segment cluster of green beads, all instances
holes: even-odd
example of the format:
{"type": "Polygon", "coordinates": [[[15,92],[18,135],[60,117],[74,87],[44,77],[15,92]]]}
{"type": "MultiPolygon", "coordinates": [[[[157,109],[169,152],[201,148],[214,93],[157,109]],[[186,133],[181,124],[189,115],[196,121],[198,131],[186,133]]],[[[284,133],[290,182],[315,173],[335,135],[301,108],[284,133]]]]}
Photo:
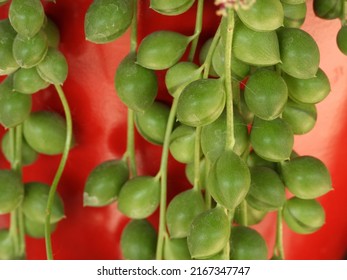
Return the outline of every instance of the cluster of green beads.
{"type": "MultiPolygon", "coordinates": [[[[325,221],[324,209],[317,199],[331,190],[331,179],[327,168],[321,160],[311,156],[300,156],[294,152],[294,136],[311,132],[317,120],[316,104],[322,101],[330,92],[330,86],[327,76],[319,66],[320,58],[318,46],[312,37],[300,28],[306,18],[306,0],[258,0],[246,9],[226,9],[216,34],[202,46],[199,56],[199,62],[182,60],[189,46],[193,48],[200,31],[189,36],[170,30],[159,30],[148,35],[141,41],[139,47],[123,59],[116,72],[115,87],[119,98],[135,115],[136,127],[141,136],[151,143],[163,146],[164,161],[157,176],[129,176],[128,165],[122,160],[107,161],[96,167],[89,176],[85,187],[84,202],[90,206],[105,206],[117,200],[119,211],[131,219],[121,235],[121,248],[125,259],[267,259],[269,255],[268,245],[260,234],[251,227],[263,220],[267,213],[277,210],[279,219],[277,228],[281,229],[282,217],[292,231],[302,234],[309,234],[321,228],[325,221]],[[166,207],[163,203],[162,196],[165,191],[163,173],[166,148],[178,162],[186,164],[186,174],[193,187],[175,196],[166,207]],[[171,108],[157,100],[157,70],[166,71],[165,82],[168,93],[173,97],[171,108]],[[158,236],[148,219],[157,209],[160,205],[160,219],[158,236]],[[244,90],[240,88],[241,81],[246,84],[244,90]]],[[[104,43],[122,35],[134,19],[134,14],[130,12],[135,6],[129,1],[96,1],[90,7],[86,16],[85,28],[87,40],[97,43],[104,43]],[[115,8],[109,22],[101,21],[100,16],[115,8]],[[117,21],[118,27],[110,28],[117,21]]],[[[198,14],[204,1],[185,0],[175,1],[151,0],[150,7],[162,15],[173,16],[187,12],[196,1],[198,14]]],[[[283,243],[275,245],[274,258],[283,257],[283,243]]],[[[278,231],[278,241],[282,233],[278,231]]]]}
{"type": "MultiPolygon", "coordinates": [[[[41,238],[45,236],[45,226],[46,210],[50,186],[39,182],[29,182],[24,184],[21,178],[22,166],[33,164],[40,154],[51,155],[57,155],[63,153],[67,131],[65,119],[53,111],[40,111],[32,112],[32,95],[46,88],[52,84],[59,85],[63,84],[67,77],[68,66],[64,56],[58,49],[60,38],[59,30],[52,20],[46,16],[42,3],[38,0],[12,0],[9,6],[8,19],[0,20],[0,75],[7,76],[0,85],[0,123],[9,131],[4,134],[1,144],[2,151],[5,157],[11,164],[12,170],[0,170],[0,214],[12,213],[16,211],[24,217],[23,225],[26,234],[34,238],[41,238]]],[[[20,257],[15,242],[17,233],[7,229],[2,229],[0,233],[0,259],[11,259],[20,257]]],[[[62,198],[55,193],[50,222],[52,231],[56,228],[57,223],[64,218],[64,208],[62,198]]]]}

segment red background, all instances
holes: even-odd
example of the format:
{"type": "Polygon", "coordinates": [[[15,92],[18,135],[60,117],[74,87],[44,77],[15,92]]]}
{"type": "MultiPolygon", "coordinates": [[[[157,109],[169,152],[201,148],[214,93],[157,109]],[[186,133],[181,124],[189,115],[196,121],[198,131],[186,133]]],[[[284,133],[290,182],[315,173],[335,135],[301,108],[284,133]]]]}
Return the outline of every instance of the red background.
{"type": "MultiPolygon", "coordinates": [[[[61,43],[60,48],[67,58],[69,66],[69,76],[63,87],[71,108],[77,145],[70,153],[69,159],[58,189],[65,203],[66,219],[60,223],[52,238],[55,259],[121,259],[119,244],[120,234],[128,219],[118,212],[116,204],[101,208],[83,208],[82,201],[84,184],[89,173],[95,166],[103,161],[114,158],[120,158],[125,150],[126,134],[126,108],[119,100],[115,92],[113,81],[116,68],[129,49],[129,32],[114,42],[104,45],[97,45],[86,41],[84,37],[84,16],[92,0],[57,0],[56,4],[50,3],[46,5],[47,14],[56,22],[61,32],[61,43]]],[[[336,47],[335,38],[340,25],[338,20],[324,21],[315,17],[312,10],[312,1],[307,1],[308,13],[303,29],[309,32],[317,42],[321,53],[321,67],[327,74],[330,80],[332,89],[331,94],[318,105],[318,120],[314,129],[307,135],[296,137],[295,148],[300,155],[312,155],[321,159],[329,168],[333,181],[334,190],[320,199],[326,211],[327,218],[325,226],[316,233],[309,235],[297,235],[285,227],[284,235],[286,258],[291,259],[342,259],[347,250],[347,190],[345,185],[347,178],[345,160],[347,156],[347,147],[345,138],[347,134],[347,121],[345,109],[347,105],[347,58],[340,53],[336,47]]],[[[188,35],[192,35],[195,19],[195,7],[180,17],[167,17],[159,15],[148,9],[149,0],[142,0],[139,13],[139,40],[152,31],[162,29],[177,30],[188,35]]],[[[136,151],[140,174],[156,174],[160,164],[161,148],[148,143],[136,133],[136,151]]],[[[50,184],[52,180],[59,162],[60,156],[41,156],[34,165],[24,168],[24,182],[39,181],[50,184]]],[[[63,113],[61,105],[53,86],[34,95],[34,110],[46,109],[63,113]]],[[[189,186],[184,178],[184,166],[169,159],[169,197],[189,186]]],[[[206,1],[204,25],[202,41],[211,36],[218,21],[212,1],[206,1]]],[[[269,214],[265,220],[255,227],[264,235],[271,251],[275,240],[275,214],[269,214]]],[[[45,259],[44,239],[35,239],[27,237],[27,259],[45,259]]],[[[170,103],[170,98],[164,90],[161,82],[161,91],[158,98],[170,103]]],[[[0,219],[0,228],[8,226],[8,216],[2,215],[0,219]]],[[[1,19],[7,17],[7,5],[0,8],[1,19]]],[[[0,154],[0,168],[7,168],[8,164],[0,154]]],[[[157,221],[157,213],[150,219],[156,227],[157,221]]],[[[157,75],[162,81],[163,71],[157,75]]],[[[5,130],[0,127],[0,135],[5,130]]]]}

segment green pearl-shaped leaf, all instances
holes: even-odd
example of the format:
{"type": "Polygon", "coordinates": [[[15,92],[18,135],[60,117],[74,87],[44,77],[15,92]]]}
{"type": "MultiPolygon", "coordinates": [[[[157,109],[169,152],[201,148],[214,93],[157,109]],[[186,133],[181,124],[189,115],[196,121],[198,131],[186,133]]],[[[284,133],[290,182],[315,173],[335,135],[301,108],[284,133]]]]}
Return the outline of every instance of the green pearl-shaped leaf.
{"type": "Polygon", "coordinates": [[[0,170],[0,214],[5,214],[9,213],[14,210],[22,203],[24,195],[24,187],[22,182],[21,177],[17,172],[10,170],[0,170]]]}
{"type": "Polygon", "coordinates": [[[58,28],[56,24],[50,18],[46,17],[46,20],[42,29],[42,30],[45,34],[47,38],[47,43],[49,47],[58,48],[60,41],[60,33],[58,28]]]}
{"type": "Polygon", "coordinates": [[[282,2],[282,4],[284,12],[284,27],[299,28],[302,26],[305,20],[307,10],[306,3],[297,4],[293,5],[291,4],[287,4],[282,2]]]}
{"type": "Polygon", "coordinates": [[[121,101],[129,108],[135,111],[143,112],[149,108],[153,103],[155,99],[157,94],[158,88],[157,76],[153,70],[147,69],[135,63],[136,58],[135,54],[131,53],[124,58],[118,67],[116,72],[115,79],[115,86],[117,94],[121,101]]]}
{"type": "Polygon", "coordinates": [[[165,83],[169,93],[173,96],[181,91],[190,83],[194,81],[202,78],[202,68],[199,68],[195,63],[183,61],[176,64],[169,69],[168,70],[165,77],[165,83]]]}
{"type": "Polygon", "coordinates": [[[332,190],[332,183],[331,178],[329,172],[327,168],[322,161],[318,159],[311,156],[300,156],[289,161],[281,163],[281,170],[282,176],[286,185],[290,191],[292,193],[299,198],[306,199],[313,199],[321,196],[332,190]]]}
{"type": "Polygon", "coordinates": [[[169,147],[171,155],[178,161],[182,163],[189,163],[194,161],[194,157],[195,139],[196,132],[195,128],[189,126],[183,125],[178,125],[173,131],[170,136],[170,143],[169,147]]]}
{"type": "MultiPolygon", "coordinates": [[[[255,225],[261,222],[267,214],[268,212],[263,210],[259,210],[252,207],[245,201],[242,203],[246,203],[247,219],[247,225],[250,226],[255,225]]],[[[238,224],[240,225],[243,224],[243,215],[244,213],[242,207],[243,209],[243,205],[242,204],[236,208],[235,212],[234,221],[238,224]]]]}
{"type": "MultiPolygon", "coordinates": [[[[54,155],[61,154],[64,150],[66,135],[66,124],[64,119],[58,114],[54,112],[46,111],[38,111],[32,113],[26,121],[25,119],[23,133],[26,140],[29,145],[36,151],[43,154],[50,155],[54,155]]],[[[74,143],[74,140],[71,142],[74,143]]]]}
{"type": "Polygon", "coordinates": [[[343,54],[347,55],[347,26],[342,26],[339,30],[337,36],[336,41],[337,39],[337,45],[339,49],[343,54]]]}
{"type": "Polygon", "coordinates": [[[37,70],[42,79],[49,83],[54,84],[58,84],[62,85],[65,81],[67,77],[68,71],[68,65],[65,56],[58,50],[54,48],[49,48],[47,53],[44,59],[41,63],[37,65],[37,70]]]}
{"type": "Polygon", "coordinates": [[[280,118],[275,119],[270,121],[263,120],[259,118],[255,118],[252,127],[251,131],[250,136],[251,143],[254,150],[259,156],[269,161],[280,162],[289,159],[294,143],[294,135],[291,129],[290,125],[280,118]]]}
{"type": "Polygon", "coordinates": [[[40,63],[44,58],[48,50],[48,45],[47,38],[44,32],[39,32],[34,36],[30,38],[25,37],[19,34],[16,37],[13,43],[13,55],[17,63],[23,68],[30,68],[40,63]]]}
{"type": "Polygon", "coordinates": [[[48,87],[49,83],[42,79],[38,72],[37,71],[36,67],[35,67],[27,69],[23,68],[22,68],[17,71],[13,74],[13,88],[14,90],[24,94],[32,94],[37,92],[48,87]]]}
{"type": "Polygon", "coordinates": [[[123,186],[119,194],[118,201],[118,209],[124,214],[128,217],[135,219],[141,219],[146,218],[154,213],[154,211],[158,208],[160,197],[160,185],[158,180],[153,177],[149,176],[137,176],[127,181],[123,186]]]}
{"type": "Polygon", "coordinates": [[[279,63],[281,61],[280,57],[279,46],[277,35],[275,31],[259,32],[252,30],[248,28],[243,24],[239,22],[235,25],[235,29],[233,41],[233,53],[236,58],[248,64],[260,66],[274,65],[279,63]]]}
{"type": "Polygon", "coordinates": [[[11,237],[10,234],[9,230],[5,229],[0,229],[0,260],[12,260],[15,258],[15,254],[13,242],[11,237]]]}
{"type": "Polygon", "coordinates": [[[256,31],[270,31],[275,30],[283,25],[284,13],[283,8],[279,0],[258,0],[248,9],[241,9],[243,8],[237,10],[237,14],[243,23],[248,27],[256,31]]]}
{"type": "Polygon", "coordinates": [[[171,31],[161,30],[162,31],[157,31],[150,34],[142,40],[138,49],[137,63],[146,68],[157,70],[163,70],[171,67],[179,61],[185,52],[188,45],[191,40],[191,38],[176,32],[171,31]]]}
{"type": "Polygon", "coordinates": [[[179,97],[177,108],[177,119],[182,123],[194,127],[206,125],[216,120],[223,111],[225,104],[225,93],[223,84],[221,80],[211,79],[200,79],[189,84],[183,91],[179,97]]]}
{"type": "Polygon", "coordinates": [[[189,234],[187,239],[188,245],[189,250],[192,258],[203,258],[211,256],[216,254],[222,250],[227,245],[230,233],[230,224],[227,216],[224,211],[222,207],[217,207],[206,211],[197,216],[193,221],[191,225],[189,234]]]}
{"type": "MultiPolygon", "coordinates": [[[[38,157],[38,153],[31,148],[27,143],[24,137],[22,137],[22,158],[21,163],[24,165],[29,165],[35,162],[36,161],[38,157]]],[[[2,151],[5,157],[9,162],[13,162],[14,158],[13,159],[11,153],[11,149],[10,136],[8,132],[3,136],[1,145],[2,147],[2,151]]]]}
{"type": "Polygon", "coordinates": [[[13,56],[12,49],[13,42],[16,36],[16,32],[15,31],[12,27],[8,19],[5,19],[0,21],[0,39],[1,37],[0,44],[0,75],[8,75],[10,74],[19,68],[19,66],[13,56]]]}
{"type": "Polygon", "coordinates": [[[319,50],[317,44],[310,34],[300,29],[296,28],[280,28],[277,32],[279,42],[281,58],[282,63],[280,65],[281,69],[286,73],[294,77],[301,79],[307,79],[315,77],[319,67],[320,59],[320,55],[319,50]]]}
{"type": "Polygon", "coordinates": [[[255,167],[265,167],[270,168],[275,170],[277,165],[276,163],[266,160],[261,157],[254,152],[254,150],[252,150],[249,155],[247,159],[247,163],[250,168],[255,167]]]}
{"type": "Polygon", "coordinates": [[[282,117],[291,127],[294,133],[299,135],[307,133],[313,129],[315,125],[317,118],[317,110],[315,104],[306,104],[298,102],[293,101],[289,99],[285,107],[283,112],[282,117]]]}
{"type": "Polygon", "coordinates": [[[257,117],[267,120],[271,120],[277,118],[282,112],[284,108],[288,98],[288,89],[286,84],[282,77],[277,73],[271,70],[261,69],[252,74],[247,82],[244,94],[245,94],[245,100],[248,107],[257,117]]]}
{"type": "Polygon", "coordinates": [[[0,84],[0,122],[3,126],[7,128],[11,128],[16,126],[20,124],[29,116],[32,106],[32,100],[30,96],[19,93],[12,90],[12,78],[7,78],[4,82],[0,84]]]}
{"type": "MultiPolygon", "coordinates": [[[[34,221],[40,223],[44,224],[46,217],[46,211],[50,186],[46,184],[36,182],[33,182],[25,184],[25,192],[24,199],[22,205],[23,212],[25,216],[34,221]]],[[[56,193],[53,200],[50,223],[56,223],[64,218],[64,207],[63,202],[59,194],[56,193]]]]}
{"type": "MultiPolygon", "coordinates": [[[[206,158],[213,162],[223,153],[226,144],[227,130],[226,114],[222,113],[217,120],[203,127],[201,133],[201,147],[204,154],[206,158]]],[[[245,150],[248,146],[249,139],[247,125],[235,108],[233,117],[234,125],[234,132],[235,142],[233,150],[237,155],[241,155],[245,150]]]]}
{"type": "Polygon", "coordinates": [[[156,232],[153,226],[146,220],[132,220],[127,224],[123,230],[121,237],[120,245],[122,253],[124,259],[131,260],[148,260],[155,259],[157,236],[156,232]]]}
{"type": "Polygon", "coordinates": [[[36,35],[40,30],[44,23],[45,15],[44,9],[42,4],[40,0],[12,0],[9,10],[9,19],[13,27],[17,32],[23,36],[30,38],[36,35]]]}
{"type": "Polygon", "coordinates": [[[209,172],[207,180],[207,188],[214,200],[225,208],[232,210],[236,208],[243,200],[246,196],[249,190],[251,181],[249,168],[241,158],[232,151],[225,151],[220,156],[213,164],[209,172]]]}
{"type": "Polygon", "coordinates": [[[100,164],[94,168],[88,176],[85,186],[84,191],[83,198],[83,202],[84,206],[89,206],[98,207],[107,205],[117,200],[121,188],[124,184],[129,178],[129,171],[126,162],[119,160],[109,160],[100,164]]]}
{"type": "Polygon", "coordinates": [[[110,42],[116,39],[124,34],[131,24],[134,12],[134,8],[133,1],[125,0],[94,0],[92,4],[89,7],[85,17],[84,26],[85,35],[87,40],[96,43],[101,44],[110,42]]]}
{"type": "Polygon", "coordinates": [[[290,229],[297,233],[302,234],[309,234],[313,233],[317,231],[324,225],[325,221],[325,214],[324,209],[319,202],[313,199],[302,199],[294,197],[287,201],[284,207],[283,212],[284,220],[290,229]]]}
{"type": "Polygon", "coordinates": [[[283,74],[283,78],[284,78],[287,84],[289,92],[289,96],[294,100],[304,103],[308,103],[315,104],[320,102],[327,97],[331,90],[329,79],[322,69],[318,69],[315,77],[307,79],[300,79],[293,77],[289,75],[283,74]]]}
{"type": "Polygon", "coordinates": [[[278,174],[273,170],[269,168],[265,167],[255,167],[251,169],[251,186],[247,195],[246,199],[249,205],[254,208],[263,211],[273,211],[283,206],[286,200],[285,191],[285,187],[278,174]]]}
{"type": "Polygon", "coordinates": [[[230,236],[230,260],[267,260],[268,251],[266,243],[262,236],[254,229],[248,227],[240,226],[236,226],[232,228],[230,236]]]}
{"type": "Polygon", "coordinates": [[[161,14],[169,16],[172,16],[181,14],[185,12],[194,4],[195,0],[178,0],[174,1],[160,0],[151,0],[150,3],[150,8],[161,14]]]}
{"type": "MultiPolygon", "coordinates": [[[[24,222],[25,233],[29,236],[33,238],[37,238],[37,239],[46,237],[45,236],[45,223],[38,222],[31,219],[27,217],[25,217],[24,222]]],[[[50,232],[52,233],[56,230],[57,226],[57,223],[53,223],[51,224],[50,225],[50,232]]]]}
{"type": "Polygon", "coordinates": [[[315,15],[321,18],[326,19],[335,19],[341,16],[342,9],[342,5],[341,5],[343,0],[332,0],[328,1],[324,0],[314,0],[313,3],[313,8],[315,15]]]}
{"type": "Polygon", "coordinates": [[[166,128],[170,112],[170,108],[166,105],[157,101],[155,101],[146,111],[142,113],[140,112],[136,112],[135,117],[135,121],[136,127],[140,134],[148,141],[153,144],[161,145],[164,141],[166,128]]]}
{"type": "Polygon", "coordinates": [[[191,258],[188,247],[187,238],[170,238],[166,237],[164,241],[164,259],[167,260],[190,260],[191,258]]]}
{"type": "Polygon", "coordinates": [[[168,206],[166,216],[167,225],[169,233],[171,238],[180,238],[187,237],[189,232],[191,223],[195,218],[197,216],[205,210],[204,200],[201,193],[195,190],[191,189],[183,192],[175,196],[171,201],[168,206]]]}

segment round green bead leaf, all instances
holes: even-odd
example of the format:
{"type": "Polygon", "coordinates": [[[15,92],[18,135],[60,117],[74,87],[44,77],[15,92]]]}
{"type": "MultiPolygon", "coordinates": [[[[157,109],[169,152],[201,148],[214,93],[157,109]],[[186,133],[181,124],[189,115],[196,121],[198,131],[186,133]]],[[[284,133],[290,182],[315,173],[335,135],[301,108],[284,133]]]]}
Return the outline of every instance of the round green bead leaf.
{"type": "MultiPolygon", "coordinates": [[[[23,130],[24,136],[28,144],[36,151],[43,154],[50,155],[54,155],[61,154],[63,151],[65,146],[66,132],[66,124],[64,119],[58,114],[53,112],[45,111],[38,111],[31,114],[28,119],[24,123],[24,128],[23,130]]],[[[72,143],[74,142],[72,139],[72,143]]]]}
{"type": "Polygon", "coordinates": [[[145,139],[151,143],[159,145],[163,144],[165,136],[165,133],[170,112],[170,108],[166,105],[157,101],[155,101],[146,111],[142,113],[140,112],[136,112],[135,117],[135,121],[136,127],[139,132],[145,139]]]}
{"type": "Polygon", "coordinates": [[[37,65],[37,70],[42,79],[49,83],[54,84],[58,84],[62,85],[65,81],[67,77],[68,71],[68,65],[66,59],[62,53],[58,50],[53,48],[49,48],[47,53],[44,59],[41,63],[37,65]]]}
{"type": "Polygon", "coordinates": [[[318,159],[310,156],[300,156],[286,162],[283,162],[281,166],[281,172],[285,183],[289,190],[296,196],[303,199],[313,199],[321,196],[332,190],[332,183],[330,175],[328,170],[324,163],[318,159]]]}
{"type": "Polygon", "coordinates": [[[299,135],[307,133],[313,129],[315,125],[317,118],[317,112],[315,104],[307,104],[295,102],[289,99],[285,107],[283,112],[282,117],[291,127],[294,133],[299,135]]]}
{"type": "Polygon", "coordinates": [[[273,170],[269,168],[265,167],[255,167],[251,169],[251,185],[248,193],[246,199],[249,205],[254,208],[258,210],[265,211],[273,211],[283,206],[285,202],[286,198],[285,193],[285,187],[278,174],[273,170]]]}
{"type": "Polygon", "coordinates": [[[8,75],[10,74],[19,68],[19,66],[13,56],[12,50],[12,46],[17,33],[15,31],[12,27],[8,19],[4,19],[6,20],[0,20],[0,39],[1,37],[0,44],[0,75],[8,75]]]}
{"type": "Polygon", "coordinates": [[[138,49],[137,63],[146,68],[157,70],[163,70],[169,68],[178,62],[184,54],[189,43],[191,38],[183,35],[179,33],[171,31],[161,30],[163,31],[157,31],[152,33],[143,39],[138,49]]]}
{"type": "Polygon", "coordinates": [[[109,204],[117,200],[121,188],[128,179],[129,177],[129,171],[126,162],[119,160],[110,160],[102,163],[95,167],[89,175],[86,182],[84,190],[83,198],[83,202],[84,206],[91,206],[95,207],[104,206],[109,204]]]}
{"type": "Polygon", "coordinates": [[[268,161],[264,159],[255,153],[254,150],[252,150],[249,155],[247,159],[247,163],[250,168],[255,167],[267,167],[275,170],[277,165],[274,162],[268,161]]]}
{"type": "Polygon", "coordinates": [[[134,12],[134,8],[133,1],[125,0],[94,0],[92,4],[89,7],[85,17],[84,28],[86,39],[91,42],[101,44],[110,42],[116,39],[125,33],[131,24],[134,12]]]}
{"type": "MultiPolygon", "coordinates": [[[[37,239],[46,237],[45,236],[45,223],[38,222],[30,219],[31,218],[25,217],[24,222],[25,233],[29,236],[37,239]]],[[[53,223],[51,224],[50,225],[50,232],[52,233],[56,230],[57,226],[57,223],[53,223]]]]}
{"type": "Polygon", "coordinates": [[[195,138],[196,132],[195,128],[189,126],[183,125],[178,125],[173,131],[170,136],[170,143],[169,147],[171,155],[179,162],[184,163],[189,163],[194,161],[195,138]]]}
{"type": "Polygon", "coordinates": [[[45,22],[43,27],[42,30],[45,34],[47,38],[47,43],[49,47],[58,48],[60,41],[60,33],[58,28],[56,24],[50,18],[46,17],[46,22],[45,22]]]}
{"type": "Polygon", "coordinates": [[[183,61],[185,62],[180,62],[171,67],[167,72],[165,78],[165,83],[169,93],[173,96],[181,91],[190,83],[194,81],[202,78],[202,68],[199,68],[195,63],[189,62],[183,61]]]}
{"type": "MultiPolygon", "coordinates": [[[[29,165],[36,161],[38,157],[38,153],[31,148],[27,143],[24,137],[22,137],[22,158],[21,163],[24,165],[29,165]]],[[[1,145],[2,147],[2,151],[5,157],[9,162],[13,162],[14,159],[11,154],[11,149],[10,136],[8,131],[4,136],[3,136],[1,145]]]]}
{"type": "Polygon", "coordinates": [[[172,16],[181,14],[185,12],[194,4],[195,0],[178,0],[174,1],[160,0],[151,0],[150,3],[150,8],[161,14],[169,16],[172,16]]]}
{"type": "Polygon", "coordinates": [[[284,27],[300,28],[303,24],[305,20],[307,10],[306,3],[296,4],[295,5],[283,3],[282,4],[284,12],[284,27]]]}
{"type": "Polygon", "coordinates": [[[30,38],[25,37],[19,34],[16,37],[13,43],[13,55],[17,63],[23,68],[30,68],[40,63],[44,58],[48,50],[48,45],[47,38],[44,32],[39,32],[34,36],[30,38]]]}
{"type": "Polygon", "coordinates": [[[133,219],[141,219],[146,218],[154,213],[158,207],[160,198],[160,182],[153,177],[147,176],[139,176],[131,179],[126,182],[123,186],[119,194],[118,201],[118,209],[124,214],[129,217],[133,219]]]}
{"type": "Polygon", "coordinates": [[[280,57],[279,46],[277,35],[275,31],[259,32],[250,29],[240,22],[235,25],[235,29],[233,41],[233,53],[237,59],[249,64],[254,65],[260,66],[275,65],[281,61],[280,57]]]}
{"type": "Polygon", "coordinates": [[[214,200],[225,208],[232,210],[236,208],[243,200],[246,196],[250,187],[251,178],[249,169],[245,162],[237,155],[232,151],[224,151],[221,155],[213,164],[209,172],[207,182],[207,188],[214,200]]]}
{"type": "Polygon", "coordinates": [[[313,233],[317,231],[324,225],[325,221],[325,214],[324,209],[319,202],[313,199],[302,199],[294,197],[287,201],[284,207],[283,212],[284,220],[290,229],[297,233],[302,234],[309,234],[313,233]]]}
{"type": "Polygon", "coordinates": [[[157,236],[156,232],[152,225],[146,220],[131,220],[122,231],[120,245],[122,253],[124,259],[131,260],[150,260],[155,259],[157,236]]]}
{"type": "Polygon", "coordinates": [[[251,143],[254,150],[258,155],[266,160],[276,162],[280,162],[289,159],[294,143],[294,135],[292,130],[288,123],[283,120],[279,118],[269,121],[263,120],[259,118],[255,118],[252,127],[251,131],[250,136],[251,143]]]}
{"type": "Polygon", "coordinates": [[[23,36],[30,38],[36,35],[40,30],[44,23],[45,15],[44,9],[42,4],[40,0],[12,0],[9,10],[9,19],[13,27],[17,32],[23,36]]]}
{"type": "Polygon", "coordinates": [[[273,71],[263,69],[259,70],[252,74],[247,82],[244,94],[245,94],[245,100],[248,107],[257,117],[267,120],[271,120],[277,118],[282,112],[287,101],[288,97],[288,91],[286,83],[280,75],[273,71]]]}
{"type": "Polygon", "coordinates": [[[12,83],[11,79],[6,79],[0,86],[0,122],[3,126],[7,128],[11,128],[23,123],[24,120],[27,119],[31,111],[32,105],[32,101],[31,96],[26,95],[12,90],[12,83]]]}
{"type": "Polygon", "coordinates": [[[293,77],[289,75],[283,74],[283,77],[286,82],[288,87],[289,95],[293,100],[304,103],[308,103],[315,104],[320,102],[327,97],[331,90],[330,83],[328,78],[326,74],[319,68],[315,77],[307,79],[300,79],[293,77]]]}
{"type": "MultiPolygon", "coordinates": [[[[46,184],[36,182],[33,182],[25,184],[25,193],[23,202],[22,207],[24,215],[35,222],[44,224],[46,217],[46,211],[48,199],[50,188],[50,186],[46,184]]],[[[64,207],[63,202],[60,196],[56,193],[53,201],[51,214],[51,218],[50,222],[53,224],[58,222],[64,218],[64,207]]]]}
{"type": "Polygon", "coordinates": [[[343,54],[347,55],[347,26],[342,26],[338,32],[337,37],[337,45],[340,50],[343,54]]]}
{"type": "Polygon", "coordinates": [[[187,238],[170,238],[166,237],[164,241],[164,259],[167,260],[190,260],[191,258],[189,251],[187,242],[187,238]]]}
{"type": "Polygon", "coordinates": [[[183,192],[175,196],[171,201],[168,206],[166,216],[167,225],[169,233],[171,238],[180,238],[187,237],[189,232],[191,223],[195,218],[197,216],[205,210],[204,200],[201,193],[195,190],[191,189],[183,192]]]}
{"type": "Polygon", "coordinates": [[[268,251],[266,243],[262,236],[254,229],[242,226],[237,226],[232,228],[230,236],[230,260],[267,260],[268,251]]]}
{"type": "Polygon", "coordinates": [[[13,76],[13,88],[14,90],[24,94],[32,94],[37,92],[48,87],[49,83],[42,79],[38,72],[37,71],[36,67],[35,67],[27,69],[23,68],[22,68],[15,72],[13,76]]]}
{"type": "Polygon", "coordinates": [[[224,211],[222,207],[217,207],[206,211],[197,216],[193,221],[191,225],[189,234],[187,239],[188,245],[189,250],[192,258],[205,258],[216,254],[222,250],[227,245],[230,233],[230,224],[227,216],[224,211]]]}
{"type": "Polygon", "coordinates": [[[24,195],[24,187],[20,175],[14,171],[10,170],[0,170],[0,214],[5,214],[9,213],[14,210],[22,203],[24,195]]]}
{"type": "Polygon", "coordinates": [[[328,1],[324,0],[314,0],[313,3],[313,8],[315,15],[321,18],[326,19],[335,19],[340,17],[341,15],[342,9],[342,5],[341,5],[343,0],[332,0],[328,1]]]}
{"type": "Polygon", "coordinates": [[[154,71],[143,67],[135,63],[136,57],[134,54],[130,54],[124,58],[118,67],[115,77],[115,86],[117,94],[120,99],[126,106],[135,111],[143,112],[150,107],[153,103],[157,94],[158,88],[158,84],[156,75],[154,71]]]}
{"type": "Polygon", "coordinates": [[[283,8],[279,0],[258,0],[248,9],[243,9],[241,8],[237,10],[237,14],[243,23],[248,27],[256,31],[270,31],[275,30],[283,25],[284,15],[283,8]]]}
{"type": "MultiPolygon", "coordinates": [[[[250,226],[255,225],[261,222],[267,214],[268,212],[263,210],[259,210],[252,207],[247,203],[247,201],[242,202],[245,203],[246,203],[247,217],[247,225],[250,226]]],[[[234,221],[238,224],[240,225],[243,224],[243,217],[244,213],[243,210],[243,206],[242,204],[236,208],[235,212],[234,221]]]]}
{"type": "Polygon", "coordinates": [[[206,125],[216,120],[224,110],[226,97],[223,84],[221,80],[211,79],[200,79],[189,84],[183,91],[179,97],[177,107],[177,119],[182,123],[193,127],[206,125]]]}
{"type": "Polygon", "coordinates": [[[319,67],[320,57],[319,50],[317,44],[310,34],[300,29],[296,28],[280,28],[277,33],[279,42],[281,58],[282,63],[280,65],[281,69],[286,73],[294,77],[301,79],[307,79],[315,77],[319,67]]]}

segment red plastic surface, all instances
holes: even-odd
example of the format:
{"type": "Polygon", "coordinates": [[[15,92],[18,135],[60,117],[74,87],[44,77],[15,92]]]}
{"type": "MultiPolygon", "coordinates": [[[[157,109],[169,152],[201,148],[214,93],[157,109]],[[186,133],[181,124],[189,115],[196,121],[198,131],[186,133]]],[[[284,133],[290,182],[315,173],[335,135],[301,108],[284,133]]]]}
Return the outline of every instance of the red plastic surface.
{"type": "MultiPolygon", "coordinates": [[[[98,163],[113,158],[120,158],[125,150],[126,136],[126,108],[119,100],[115,92],[113,81],[116,68],[129,49],[129,32],[117,41],[104,45],[97,45],[86,41],[84,37],[84,16],[92,0],[58,0],[56,4],[46,4],[47,13],[59,26],[61,33],[61,43],[60,48],[67,58],[69,66],[69,76],[63,87],[72,111],[74,130],[77,145],[70,153],[69,159],[58,189],[65,203],[66,219],[60,223],[52,238],[55,259],[121,259],[119,246],[120,234],[128,219],[118,212],[116,204],[102,208],[83,208],[82,201],[84,184],[89,173],[98,163]]],[[[284,237],[286,257],[290,259],[341,259],[347,251],[347,202],[347,175],[345,161],[347,157],[347,147],[345,138],[347,134],[347,115],[345,109],[347,105],[347,58],[340,53],[335,43],[335,37],[339,27],[339,21],[324,21],[315,17],[312,11],[312,1],[307,1],[308,15],[303,28],[311,34],[318,43],[321,54],[321,67],[327,74],[331,82],[332,92],[325,100],[318,105],[318,120],[315,128],[308,135],[296,137],[295,148],[300,155],[312,155],[321,159],[328,167],[332,175],[334,191],[330,192],[320,200],[326,210],[327,217],[325,226],[316,233],[309,235],[297,235],[285,227],[284,237]]],[[[178,30],[188,35],[192,34],[195,20],[195,7],[180,17],[167,17],[159,15],[148,9],[149,0],[141,0],[139,15],[139,40],[152,31],[162,29],[178,30]]],[[[160,165],[161,148],[148,143],[136,133],[136,147],[138,166],[141,174],[155,175],[160,165]]],[[[60,156],[41,156],[33,166],[24,168],[24,182],[41,181],[50,184],[59,162],[60,156]]],[[[53,110],[63,114],[62,108],[54,88],[50,88],[34,95],[34,110],[53,110]]],[[[184,176],[184,166],[169,159],[169,197],[189,186],[184,176]]],[[[26,237],[28,259],[46,259],[44,239],[35,239],[26,237]]],[[[275,214],[270,214],[257,228],[264,235],[271,251],[275,240],[275,214]]],[[[212,34],[218,21],[214,11],[213,1],[206,1],[207,5],[202,41],[212,34]]],[[[170,103],[170,98],[164,90],[161,82],[162,89],[158,98],[170,103]]],[[[0,228],[8,226],[8,216],[0,216],[0,228]]],[[[0,154],[0,168],[9,168],[8,164],[0,154]]],[[[7,5],[0,8],[1,19],[7,16],[7,5]]],[[[157,213],[149,219],[157,226],[157,213]]],[[[162,81],[163,71],[157,75],[162,81]]],[[[0,135],[5,130],[0,127],[0,135]]]]}

